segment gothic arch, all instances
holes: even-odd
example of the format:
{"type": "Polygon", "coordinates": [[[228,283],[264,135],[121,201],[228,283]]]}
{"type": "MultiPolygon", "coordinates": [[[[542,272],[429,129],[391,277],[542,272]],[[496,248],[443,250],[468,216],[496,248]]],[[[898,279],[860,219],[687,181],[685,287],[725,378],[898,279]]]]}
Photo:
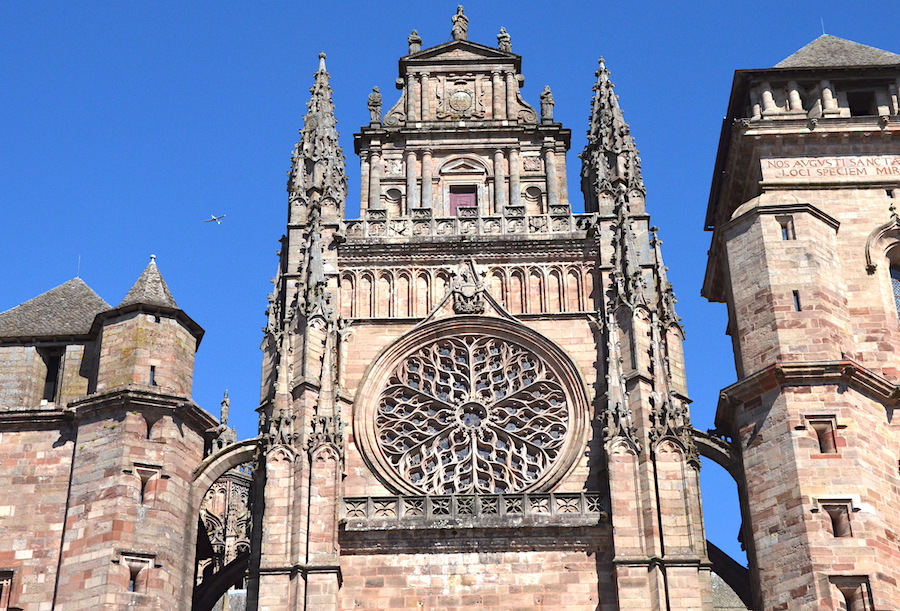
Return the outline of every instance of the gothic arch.
{"type": "Polygon", "coordinates": [[[192,489],[194,493],[194,502],[197,504],[195,514],[199,514],[199,506],[204,496],[214,482],[230,470],[242,464],[251,462],[255,459],[259,438],[253,438],[227,446],[206,458],[194,471],[192,489]]]}

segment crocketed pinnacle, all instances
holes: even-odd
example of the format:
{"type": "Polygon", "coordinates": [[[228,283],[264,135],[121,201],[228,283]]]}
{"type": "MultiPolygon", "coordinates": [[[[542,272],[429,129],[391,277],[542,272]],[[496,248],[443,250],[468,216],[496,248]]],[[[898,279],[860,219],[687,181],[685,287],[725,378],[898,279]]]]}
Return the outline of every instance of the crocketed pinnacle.
{"type": "Polygon", "coordinates": [[[594,191],[589,199],[597,198],[602,192],[613,195],[623,187],[629,191],[636,190],[644,193],[640,159],[628,125],[625,121],[607,68],[602,57],[596,72],[597,80],[594,86],[587,146],[582,156],[583,164],[582,177],[591,177],[590,186],[594,191]]]}
{"type": "Polygon", "coordinates": [[[325,54],[320,52],[318,69],[314,74],[314,86],[310,89],[311,97],[307,104],[308,110],[304,118],[304,125],[300,132],[300,141],[295,144],[287,188],[291,201],[298,199],[307,204],[329,199],[342,215],[347,189],[344,154],[339,144],[329,77],[325,64],[325,54]]]}
{"type": "Polygon", "coordinates": [[[178,307],[173,297],[159,271],[155,261],[155,255],[151,255],[151,261],[117,307],[121,308],[127,306],[137,304],[174,308],[178,307]]]}

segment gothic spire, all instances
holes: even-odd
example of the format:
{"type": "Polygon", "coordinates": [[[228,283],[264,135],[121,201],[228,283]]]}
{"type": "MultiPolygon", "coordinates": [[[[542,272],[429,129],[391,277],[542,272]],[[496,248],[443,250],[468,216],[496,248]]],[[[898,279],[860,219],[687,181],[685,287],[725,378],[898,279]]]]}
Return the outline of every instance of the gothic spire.
{"type": "Polygon", "coordinates": [[[597,81],[594,85],[587,145],[582,155],[582,182],[586,203],[586,211],[597,211],[599,200],[606,198],[614,199],[620,191],[637,191],[643,195],[645,190],[641,174],[640,158],[628,125],[625,121],[610,75],[602,57],[596,72],[597,81]]]}
{"type": "MultiPolygon", "coordinates": [[[[345,159],[339,142],[329,77],[325,64],[325,54],[320,52],[318,69],[314,74],[314,86],[310,89],[311,97],[307,104],[308,110],[304,118],[304,125],[300,132],[300,141],[295,144],[287,188],[292,206],[296,202],[306,207],[325,204],[333,207],[338,216],[342,218],[347,191],[345,170],[345,159]]],[[[301,222],[306,219],[294,219],[301,222]]]]}

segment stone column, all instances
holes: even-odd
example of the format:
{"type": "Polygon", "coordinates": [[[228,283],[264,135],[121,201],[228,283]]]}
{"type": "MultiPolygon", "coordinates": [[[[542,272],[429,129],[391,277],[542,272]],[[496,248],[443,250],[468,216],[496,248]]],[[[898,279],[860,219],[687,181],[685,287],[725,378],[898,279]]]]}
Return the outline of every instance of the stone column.
{"type": "Polygon", "coordinates": [[[547,195],[548,207],[559,203],[559,186],[557,177],[555,153],[554,147],[551,142],[550,144],[545,144],[542,151],[544,155],[544,160],[546,171],[547,195]]]}
{"type": "Polygon", "coordinates": [[[516,79],[516,75],[514,71],[506,73],[506,119],[515,120],[517,115],[516,110],[516,97],[518,86],[516,79]]]}
{"type": "Polygon", "coordinates": [[[767,82],[763,82],[760,87],[763,107],[762,110],[764,114],[775,112],[777,110],[774,99],[773,93],[770,84],[767,82]]]}
{"type": "Polygon", "coordinates": [[[382,164],[380,148],[371,148],[369,155],[369,185],[368,194],[369,198],[368,209],[381,209],[380,188],[381,169],[382,164]]]}
{"type": "Polygon", "coordinates": [[[501,214],[508,201],[504,176],[504,155],[502,149],[497,149],[494,153],[493,165],[494,177],[494,214],[501,214]]]}
{"type": "Polygon", "coordinates": [[[823,111],[838,111],[838,104],[830,81],[826,80],[822,80],[820,83],[823,111]]]}
{"type": "Polygon", "coordinates": [[[406,158],[406,188],[407,214],[411,214],[411,209],[419,206],[416,188],[416,153],[408,150],[406,158]]]}
{"type": "Polygon", "coordinates": [[[511,206],[520,206],[521,204],[519,161],[519,150],[514,148],[509,150],[509,202],[511,206]]]}
{"type": "Polygon", "coordinates": [[[423,72],[419,74],[419,94],[421,101],[421,111],[420,120],[425,121],[432,120],[431,114],[429,92],[428,93],[429,76],[429,72],[423,72]]]}
{"type": "Polygon", "coordinates": [[[360,211],[363,216],[368,206],[369,198],[369,182],[370,178],[369,173],[370,172],[369,161],[370,156],[368,151],[360,151],[360,173],[361,177],[360,182],[360,211]]]}
{"type": "Polygon", "coordinates": [[[789,110],[793,112],[802,112],[803,110],[802,100],[799,91],[799,86],[796,81],[790,81],[788,85],[788,102],[789,110]]]}
{"type": "Polygon", "coordinates": [[[407,77],[406,87],[407,91],[406,107],[407,115],[406,117],[407,125],[415,121],[417,117],[416,108],[416,78],[414,74],[410,73],[407,77]]]}
{"type": "Polygon", "coordinates": [[[422,153],[422,171],[421,194],[421,206],[425,208],[433,208],[432,179],[432,151],[425,149],[422,153]]]}
{"type": "Polygon", "coordinates": [[[492,83],[492,97],[493,119],[496,120],[501,120],[506,118],[504,110],[506,104],[503,89],[502,75],[500,70],[494,70],[491,75],[492,83]]]}

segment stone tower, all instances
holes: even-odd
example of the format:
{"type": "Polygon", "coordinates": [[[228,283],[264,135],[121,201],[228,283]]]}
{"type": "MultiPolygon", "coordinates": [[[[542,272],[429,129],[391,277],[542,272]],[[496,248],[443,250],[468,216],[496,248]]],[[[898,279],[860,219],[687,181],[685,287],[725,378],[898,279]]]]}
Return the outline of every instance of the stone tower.
{"type": "Polygon", "coordinates": [[[251,609],[439,609],[478,605],[501,609],[714,609],[699,500],[698,463],[688,416],[680,327],[658,240],[647,215],[639,157],[603,62],[597,72],[582,177],[586,213],[571,212],[565,161],[571,132],[553,120],[553,93],[545,87],[538,111],[522,98],[521,61],[504,29],[495,48],[468,41],[468,20],[461,8],[453,18],[452,41],[425,49],[416,31],[399,66],[400,99],[383,114],[380,89],[369,95],[370,123],[354,136],[362,168],[361,219],[345,219],[346,180],[323,54],[288,178],[288,223],[269,305],[265,340],[248,599],[251,609]]]}
{"type": "Polygon", "coordinates": [[[900,558],[896,527],[900,520],[898,469],[900,431],[894,411],[900,391],[897,358],[900,347],[900,247],[900,223],[895,208],[900,192],[899,56],[830,36],[822,36],[773,68],[736,72],[714,176],[706,223],[714,234],[703,292],[710,301],[726,302],[739,382],[723,390],[717,414],[717,431],[731,439],[739,458],[744,541],[750,559],[756,609],[850,609],[854,611],[900,608],[900,558]]]}
{"type": "Polygon", "coordinates": [[[100,608],[189,609],[194,573],[193,558],[197,529],[190,491],[194,468],[204,457],[215,420],[190,400],[194,353],[204,331],[177,306],[152,260],[120,305],[112,309],[78,278],[0,315],[0,406],[0,457],[5,465],[16,465],[2,487],[4,545],[0,552],[0,566],[11,569],[5,585],[0,578],[0,591],[22,608],[96,609],[100,608]]]}

